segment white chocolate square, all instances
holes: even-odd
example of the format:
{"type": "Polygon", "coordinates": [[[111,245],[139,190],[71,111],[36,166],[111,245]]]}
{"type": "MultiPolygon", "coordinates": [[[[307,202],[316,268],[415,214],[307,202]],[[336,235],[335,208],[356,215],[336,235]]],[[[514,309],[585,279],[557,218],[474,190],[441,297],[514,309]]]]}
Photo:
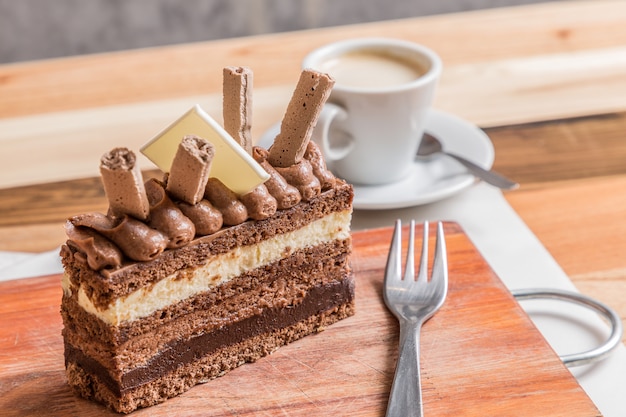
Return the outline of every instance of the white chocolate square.
{"type": "Polygon", "coordinates": [[[217,178],[232,191],[239,195],[246,194],[269,179],[269,174],[212,118],[197,104],[157,135],[149,142],[141,148],[141,152],[161,169],[165,172],[169,172],[173,160],[179,144],[185,135],[196,135],[210,142],[215,148],[215,155],[211,165],[209,176],[217,178]]]}

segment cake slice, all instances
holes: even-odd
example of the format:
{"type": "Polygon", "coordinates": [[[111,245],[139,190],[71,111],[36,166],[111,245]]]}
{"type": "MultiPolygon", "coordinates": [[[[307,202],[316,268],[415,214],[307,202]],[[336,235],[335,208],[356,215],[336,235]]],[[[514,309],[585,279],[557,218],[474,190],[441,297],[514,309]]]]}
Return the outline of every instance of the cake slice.
{"type": "Polygon", "coordinates": [[[349,264],[351,248],[350,226],[353,194],[352,186],[330,174],[316,145],[310,141],[310,131],[333,84],[326,75],[304,70],[286,114],[280,136],[270,150],[250,146],[248,117],[251,74],[245,69],[225,70],[225,109],[247,109],[245,116],[227,114],[231,134],[269,175],[267,182],[240,196],[210,175],[211,160],[217,156],[212,144],[190,132],[180,143],[172,167],[162,182],[154,179],[142,183],[133,151],[118,147],[104,156],[101,162],[102,177],[110,204],[108,214],[90,213],[70,217],[65,226],[68,238],[61,251],[64,266],[62,310],[66,373],[69,385],[79,394],[125,414],[164,401],[247,362],[253,362],[284,345],[315,332],[354,313],[354,283],[349,264]],[[298,108],[303,100],[316,108],[301,116],[298,108]],[[238,85],[231,78],[239,75],[246,79],[238,85]],[[300,133],[290,133],[295,125],[300,133]]]}

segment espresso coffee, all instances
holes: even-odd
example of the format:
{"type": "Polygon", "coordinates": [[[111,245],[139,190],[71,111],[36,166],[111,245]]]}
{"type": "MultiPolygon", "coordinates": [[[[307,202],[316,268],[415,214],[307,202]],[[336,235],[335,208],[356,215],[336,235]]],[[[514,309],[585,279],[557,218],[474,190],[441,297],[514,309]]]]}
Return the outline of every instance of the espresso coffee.
{"type": "Polygon", "coordinates": [[[372,50],[361,50],[343,54],[330,59],[322,63],[319,69],[329,74],[335,79],[337,86],[356,88],[373,89],[387,88],[406,84],[412,82],[426,73],[427,69],[415,62],[382,51],[372,50]]]}

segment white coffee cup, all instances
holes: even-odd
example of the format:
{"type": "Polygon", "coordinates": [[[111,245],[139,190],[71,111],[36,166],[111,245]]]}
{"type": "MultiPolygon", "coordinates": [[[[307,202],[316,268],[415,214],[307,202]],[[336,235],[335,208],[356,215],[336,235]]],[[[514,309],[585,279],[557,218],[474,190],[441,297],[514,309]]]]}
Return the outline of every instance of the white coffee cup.
{"type": "Polygon", "coordinates": [[[433,102],[436,87],[443,66],[438,55],[426,47],[407,41],[384,38],[357,38],[333,43],[315,50],[305,57],[301,66],[330,74],[336,81],[329,99],[322,111],[312,137],[321,148],[329,165],[335,174],[355,184],[374,185],[395,182],[405,177],[411,168],[424,131],[426,115],[433,102]]]}

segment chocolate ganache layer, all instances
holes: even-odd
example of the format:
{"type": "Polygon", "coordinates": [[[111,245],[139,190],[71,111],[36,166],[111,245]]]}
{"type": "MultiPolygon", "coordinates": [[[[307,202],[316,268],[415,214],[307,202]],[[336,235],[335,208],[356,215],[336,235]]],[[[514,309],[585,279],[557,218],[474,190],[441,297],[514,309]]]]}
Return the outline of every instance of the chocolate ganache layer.
{"type": "Polygon", "coordinates": [[[124,374],[119,382],[110,376],[107,368],[82,353],[81,349],[69,344],[65,345],[65,352],[66,364],[75,363],[89,373],[96,376],[113,392],[118,396],[123,394],[127,390],[135,388],[167,373],[178,367],[196,360],[218,349],[241,342],[245,339],[273,331],[315,315],[322,314],[326,311],[352,302],[354,297],[354,283],[352,277],[347,277],[343,280],[325,284],[312,288],[300,304],[287,308],[279,308],[267,309],[260,314],[206,333],[192,337],[186,340],[172,342],[162,349],[160,353],[151,358],[149,363],[124,374]]]}

